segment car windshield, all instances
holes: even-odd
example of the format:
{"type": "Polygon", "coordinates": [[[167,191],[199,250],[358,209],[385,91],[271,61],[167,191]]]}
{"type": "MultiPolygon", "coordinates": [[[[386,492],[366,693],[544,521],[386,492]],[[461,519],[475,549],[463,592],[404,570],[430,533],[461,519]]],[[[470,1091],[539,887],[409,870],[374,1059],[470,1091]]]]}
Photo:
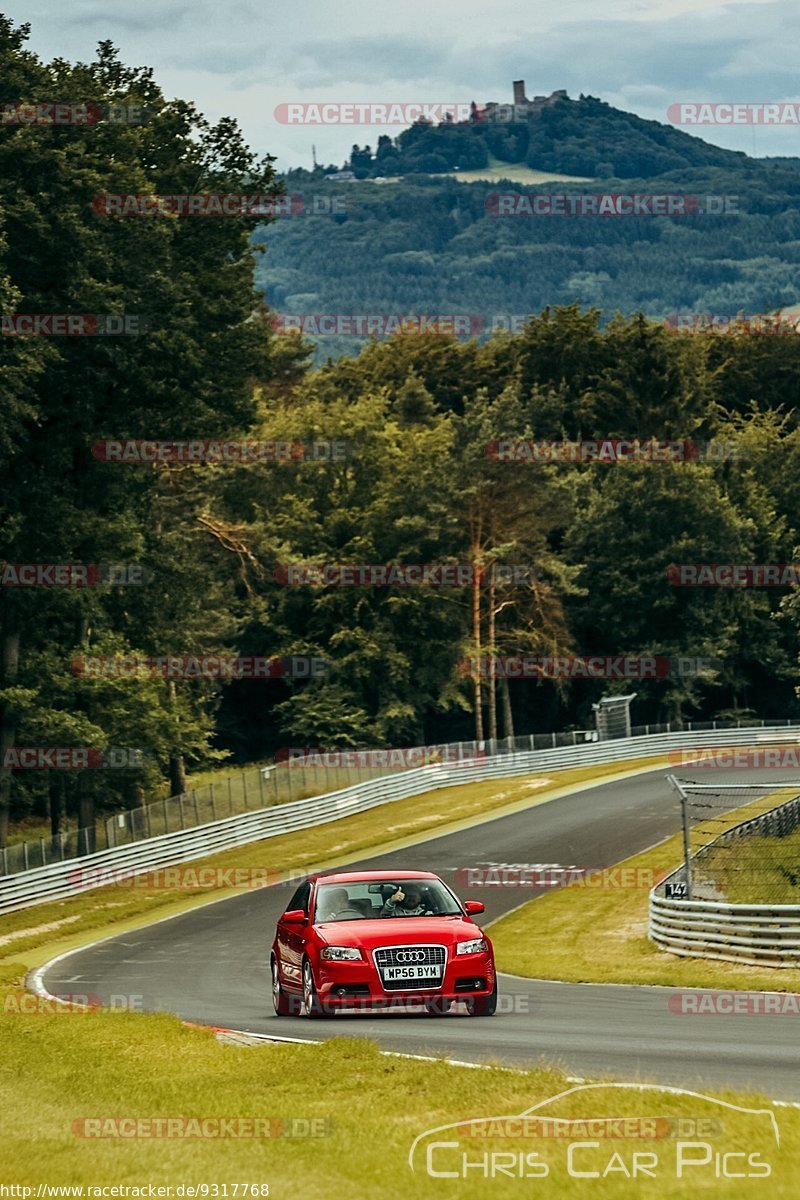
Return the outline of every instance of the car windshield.
{"type": "Polygon", "coordinates": [[[320,884],[317,889],[315,919],[317,923],[332,921],[401,918],[405,916],[447,916],[463,915],[463,911],[455,897],[439,879],[408,879],[401,876],[375,881],[357,881],[340,884],[320,884]]]}

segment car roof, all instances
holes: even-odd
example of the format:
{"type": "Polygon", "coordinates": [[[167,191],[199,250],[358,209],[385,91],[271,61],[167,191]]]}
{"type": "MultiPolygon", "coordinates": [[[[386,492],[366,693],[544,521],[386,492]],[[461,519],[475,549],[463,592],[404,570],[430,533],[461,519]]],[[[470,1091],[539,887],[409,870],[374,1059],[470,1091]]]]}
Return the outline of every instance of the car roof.
{"type": "Polygon", "coordinates": [[[384,870],[346,871],[331,873],[318,873],[309,877],[311,882],[321,882],[339,884],[344,884],[350,882],[392,881],[399,879],[435,880],[439,877],[431,872],[400,869],[396,870],[385,869],[384,870]]]}

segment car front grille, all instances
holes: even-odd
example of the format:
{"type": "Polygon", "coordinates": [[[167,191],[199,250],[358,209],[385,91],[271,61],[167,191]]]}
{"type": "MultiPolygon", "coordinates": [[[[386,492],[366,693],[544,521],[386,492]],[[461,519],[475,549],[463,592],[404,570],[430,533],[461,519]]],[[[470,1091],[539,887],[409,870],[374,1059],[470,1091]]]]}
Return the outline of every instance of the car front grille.
{"type": "Polygon", "coordinates": [[[419,944],[415,945],[383,947],[374,950],[374,959],[385,991],[415,991],[440,988],[443,981],[447,956],[445,947],[441,945],[419,944]],[[416,973],[421,967],[422,973],[416,973]]]}

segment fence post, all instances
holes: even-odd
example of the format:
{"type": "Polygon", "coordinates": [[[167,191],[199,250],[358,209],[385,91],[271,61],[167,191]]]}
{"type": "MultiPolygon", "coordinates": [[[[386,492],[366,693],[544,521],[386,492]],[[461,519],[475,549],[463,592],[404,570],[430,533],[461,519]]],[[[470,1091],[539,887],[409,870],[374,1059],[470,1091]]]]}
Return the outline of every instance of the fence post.
{"type": "Polygon", "coordinates": [[[232,777],[229,773],[228,778],[228,788],[229,810],[229,815],[233,815],[232,783],[232,777]]]}
{"type": "Polygon", "coordinates": [[[185,827],[184,806],[184,796],[183,794],[178,797],[180,820],[180,827],[182,831],[185,827]]]}
{"type": "Polygon", "coordinates": [[[200,825],[199,818],[198,810],[197,793],[197,789],[193,789],[192,794],[194,812],[195,820],[195,826],[200,825]]]}
{"type": "Polygon", "coordinates": [[[683,841],[685,868],[686,900],[691,899],[692,888],[691,871],[691,858],[688,807],[686,794],[674,775],[668,775],[667,780],[678,792],[680,797],[683,835],[683,841]]]}
{"type": "Polygon", "coordinates": [[[28,841],[23,842],[24,868],[27,871],[29,868],[29,860],[28,841]]]}

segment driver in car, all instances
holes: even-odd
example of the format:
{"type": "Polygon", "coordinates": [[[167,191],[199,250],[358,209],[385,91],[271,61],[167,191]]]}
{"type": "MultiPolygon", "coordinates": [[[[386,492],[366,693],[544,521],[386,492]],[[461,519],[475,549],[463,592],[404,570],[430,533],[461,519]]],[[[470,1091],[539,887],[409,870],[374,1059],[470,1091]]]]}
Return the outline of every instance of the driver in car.
{"type": "Polygon", "coordinates": [[[331,892],[326,905],[326,910],[321,919],[331,921],[340,918],[350,918],[359,917],[363,914],[352,906],[347,889],[339,888],[331,892]]]}
{"type": "Polygon", "coordinates": [[[386,901],[381,911],[381,915],[390,917],[407,916],[432,915],[432,911],[423,901],[422,892],[419,886],[413,883],[408,883],[404,886],[399,885],[393,894],[386,901]]]}

